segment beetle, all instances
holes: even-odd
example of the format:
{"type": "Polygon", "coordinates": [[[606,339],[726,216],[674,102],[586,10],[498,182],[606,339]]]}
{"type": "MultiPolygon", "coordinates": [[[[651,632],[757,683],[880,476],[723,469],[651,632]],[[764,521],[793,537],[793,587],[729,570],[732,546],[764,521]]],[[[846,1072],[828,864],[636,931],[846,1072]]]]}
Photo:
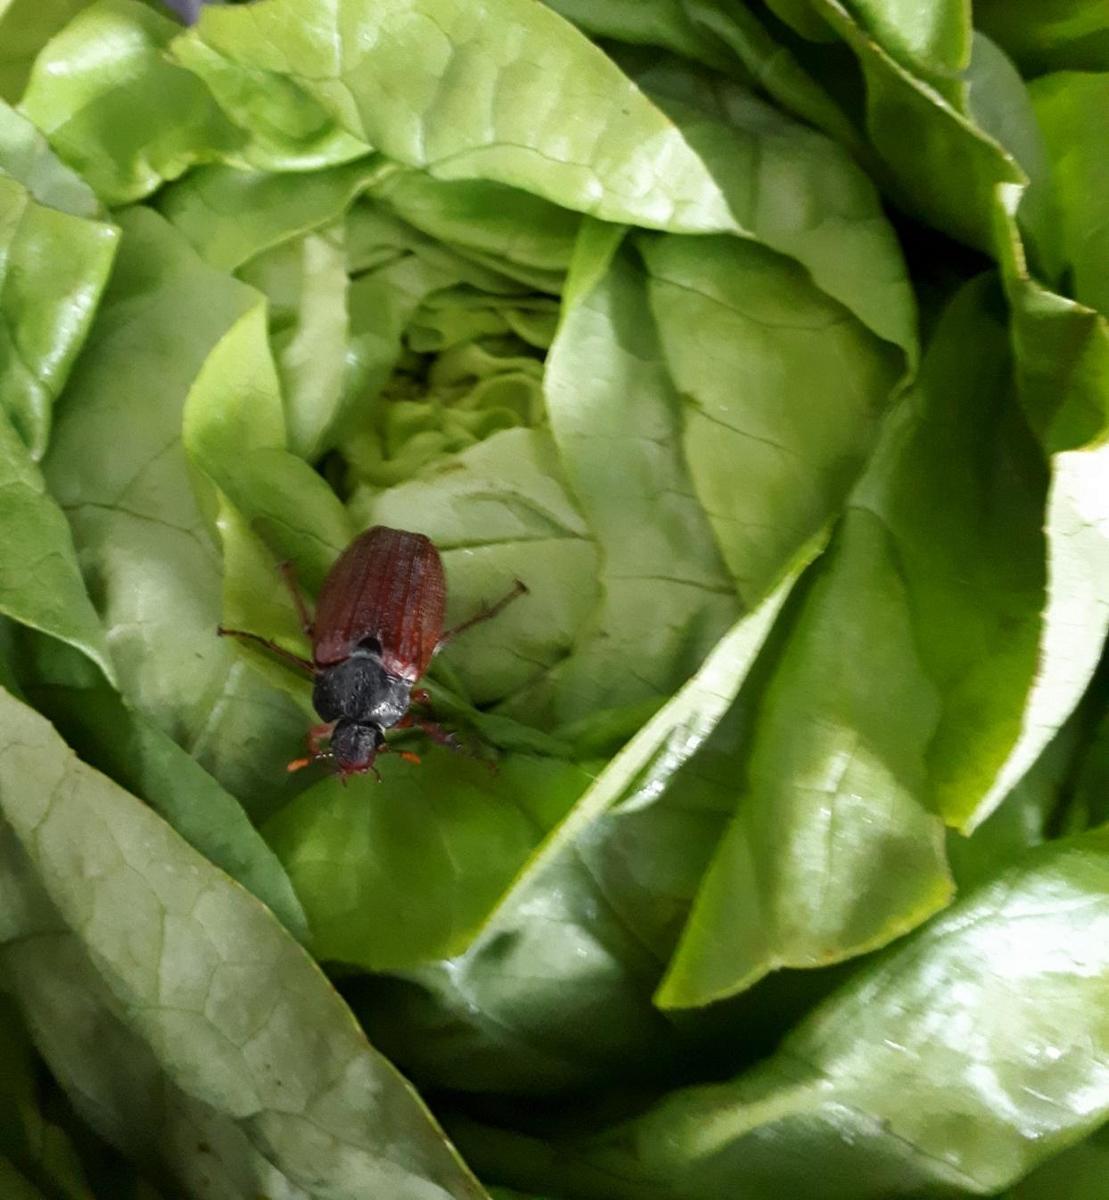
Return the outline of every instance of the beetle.
{"type": "MultiPolygon", "coordinates": [[[[451,640],[478,623],[491,619],[528,590],[519,579],[504,597],[453,628],[443,630],[447,586],[440,554],[430,539],[423,535],[376,525],[356,537],[332,566],[320,591],[314,620],[308,610],[290,563],[278,568],[292,595],[303,630],[312,642],[312,660],[301,658],[259,634],[218,626],[218,634],[258,643],[313,676],[313,704],[323,723],[308,731],[309,756],[288,764],[293,771],[320,759],[332,759],[343,782],[351,775],[372,771],[379,778],[373,760],[389,749],[383,731],[417,726],[439,743],[453,745],[453,738],[432,721],[415,717],[409,710],[411,703],[428,703],[428,692],[413,687],[427,670],[434,655],[451,640]],[[320,749],[323,739],[330,738],[329,750],[320,749]]],[[[402,758],[418,762],[416,755],[402,751],[402,758]]]]}

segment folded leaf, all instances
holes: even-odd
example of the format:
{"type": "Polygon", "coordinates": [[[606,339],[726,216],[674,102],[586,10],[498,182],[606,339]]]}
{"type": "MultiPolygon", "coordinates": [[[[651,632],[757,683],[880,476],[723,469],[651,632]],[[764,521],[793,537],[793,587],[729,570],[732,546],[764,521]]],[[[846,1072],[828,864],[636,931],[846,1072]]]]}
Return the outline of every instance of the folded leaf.
{"type": "Polygon", "coordinates": [[[231,153],[246,140],[218,108],[202,83],[193,75],[168,61],[163,52],[180,27],[137,0],[100,0],[80,12],[48,45],[37,60],[21,104],[23,112],[42,130],[61,159],[79,172],[108,205],[131,203],[155,190],[163,181],[178,177],[192,165],[231,153]]]}
{"type": "Polygon", "coordinates": [[[0,613],[61,640],[84,652],[110,680],[115,678],[115,668],[103,627],[86,590],[79,567],[72,534],[61,509],[47,491],[41,473],[5,414],[0,410],[0,490],[4,498],[0,508],[0,540],[5,548],[0,560],[0,613]]]}
{"type": "Polygon", "coordinates": [[[1041,457],[1013,391],[1006,331],[995,316],[989,279],[981,279],[960,293],[941,320],[915,388],[891,420],[785,645],[756,717],[746,766],[747,788],[735,821],[716,854],[659,997],[667,1005],[703,1004],[742,989],[777,966],[818,966],[886,943],[943,906],[951,895],[937,813],[963,825],[999,790],[1038,667],[1038,639],[1045,582],[1041,526],[1046,484],[1041,457]]]}

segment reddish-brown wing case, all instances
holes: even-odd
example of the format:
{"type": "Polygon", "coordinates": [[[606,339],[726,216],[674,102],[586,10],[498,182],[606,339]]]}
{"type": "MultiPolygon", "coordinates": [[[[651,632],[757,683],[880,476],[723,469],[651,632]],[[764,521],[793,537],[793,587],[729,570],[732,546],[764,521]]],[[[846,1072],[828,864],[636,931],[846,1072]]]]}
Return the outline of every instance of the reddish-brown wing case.
{"type": "Polygon", "coordinates": [[[425,672],[441,637],[445,603],[445,580],[441,559],[433,543],[424,535],[375,526],[358,536],[342,554],[328,574],[318,598],[314,627],[314,660],[321,667],[344,661],[361,642],[373,638],[380,644],[383,665],[389,672],[415,682],[425,672]]]}

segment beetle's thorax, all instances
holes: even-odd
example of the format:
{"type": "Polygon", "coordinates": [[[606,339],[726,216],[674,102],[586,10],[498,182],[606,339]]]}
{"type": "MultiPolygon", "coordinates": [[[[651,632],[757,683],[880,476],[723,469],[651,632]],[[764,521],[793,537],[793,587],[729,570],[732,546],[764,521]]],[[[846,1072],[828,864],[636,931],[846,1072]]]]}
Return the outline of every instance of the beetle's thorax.
{"type": "Polygon", "coordinates": [[[410,702],[411,682],[386,671],[376,650],[358,648],[343,662],[318,669],[313,690],[313,704],[323,721],[346,721],[383,728],[390,728],[407,712],[410,702]]]}

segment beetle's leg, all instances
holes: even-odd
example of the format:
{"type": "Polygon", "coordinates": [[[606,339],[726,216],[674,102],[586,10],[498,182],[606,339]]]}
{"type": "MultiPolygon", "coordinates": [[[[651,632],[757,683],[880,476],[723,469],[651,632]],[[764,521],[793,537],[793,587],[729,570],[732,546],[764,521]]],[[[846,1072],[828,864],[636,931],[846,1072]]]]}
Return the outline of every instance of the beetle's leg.
{"type": "Polygon", "coordinates": [[[329,738],[337,722],[331,722],[318,724],[310,728],[307,735],[307,743],[312,758],[327,756],[321,751],[320,742],[325,738],[329,738]]]}
{"type": "Polygon", "coordinates": [[[286,770],[290,773],[296,772],[318,761],[328,760],[333,756],[328,752],[316,751],[309,756],[293,760],[287,764],[286,770]]]}
{"type": "Polygon", "coordinates": [[[410,694],[411,702],[427,706],[431,704],[431,694],[425,689],[414,689],[410,694]]]}
{"type": "Polygon", "coordinates": [[[308,660],[296,655],[282,647],[273,641],[251,632],[217,626],[217,632],[219,636],[229,636],[255,642],[267,648],[287,662],[314,675],[316,671],[314,664],[308,660]]]}
{"type": "Polygon", "coordinates": [[[442,634],[436,648],[440,648],[476,624],[489,620],[496,616],[510,603],[517,598],[528,593],[528,589],[524,583],[517,579],[512,589],[496,603],[491,606],[484,606],[472,617],[442,634]]]}
{"type": "Polygon", "coordinates": [[[403,729],[417,727],[427,736],[437,743],[448,747],[458,752],[465,752],[453,733],[448,732],[436,723],[426,719],[416,717],[413,713],[407,712],[391,727],[395,729],[403,729]]]}
{"type": "Polygon", "coordinates": [[[464,753],[464,750],[453,733],[448,732],[435,722],[423,719],[415,719],[414,722],[424,734],[432,740],[457,752],[464,753]]]}
{"type": "Polygon", "coordinates": [[[313,620],[309,612],[298,582],[295,565],[290,561],[284,561],[278,565],[278,570],[290,594],[299,618],[303,632],[310,638],[313,636],[314,627],[313,620]]]}

